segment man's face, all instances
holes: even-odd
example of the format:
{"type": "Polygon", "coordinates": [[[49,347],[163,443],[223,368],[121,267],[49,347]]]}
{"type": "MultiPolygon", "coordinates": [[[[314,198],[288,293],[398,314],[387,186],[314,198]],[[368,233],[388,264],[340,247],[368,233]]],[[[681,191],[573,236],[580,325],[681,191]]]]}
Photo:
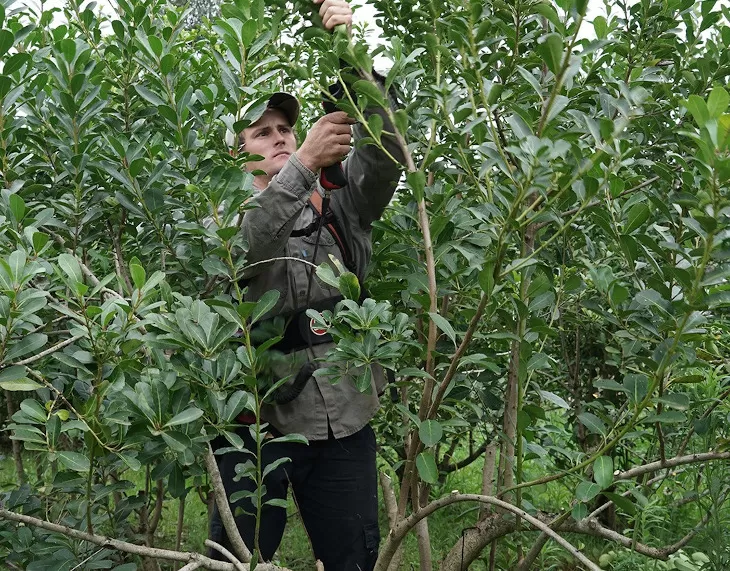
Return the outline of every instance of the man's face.
{"type": "Polygon", "coordinates": [[[263,160],[246,162],[246,171],[262,170],[267,173],[268,180],[278,173],[297,148],[297,144],[294,132],[283,112],[276,109],[268,109],[260,119],[243,131],[244,145],[243,149],[250,154],[263,156],[263,160]]]}

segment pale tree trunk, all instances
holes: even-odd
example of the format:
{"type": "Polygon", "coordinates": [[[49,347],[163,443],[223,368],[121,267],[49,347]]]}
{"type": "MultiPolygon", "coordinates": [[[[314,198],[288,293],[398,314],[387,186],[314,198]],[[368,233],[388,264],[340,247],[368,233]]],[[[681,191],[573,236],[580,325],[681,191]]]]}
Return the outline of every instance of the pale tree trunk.
{"type": "MultiPolygon", "coordinates": [[[[431,544],[428,523],[428,518],[424,518],[418,522],[416,529],[419,551],[420,571],[432,571],[433,567],[431,549],[431,544]]],[[[428,503],[429,487],[425,484],[421,484],[419,499],[420,507],[424,507],[428,503]]]]}
{"type": "MultiPolygon", "coordinates": [[[[484,456],[484,464],[482,472],[482,479],[481,494],[490,496],[493,494],[494,486],[495,470],[497,446],[497,442],[492,442],[486,448],[484,456]]],[[[491,506],[484,504],[479,513],[479,521],[489,516],[492,512],[491,506]]]]}
{"type": "MultiPolygon", "coordinates": [[[[12,449],[15,467],[19,485],[26,484],[27,480],[24,468],[22,454],[22,443],[18,440],[12,440],[12,449]]],[[[12,422],[12,416],[16,413],[12,392],[7,390],[4,391],[6,400],[6,404],[8,416],[8,422],[12,422]]]]}
{"type": "MultiPolygon", "coordinates": [[[[393,530],[398,521],[398,501],[393,487],[393,483],[391,479],[388,475],[381,471],[379,475],[382,493],[389,524],[389,530],[393,530]]],[[[388,567],[388,571],[398,571],[403,557],[403,543],[401,543],[391,561],[388,567]]]]}

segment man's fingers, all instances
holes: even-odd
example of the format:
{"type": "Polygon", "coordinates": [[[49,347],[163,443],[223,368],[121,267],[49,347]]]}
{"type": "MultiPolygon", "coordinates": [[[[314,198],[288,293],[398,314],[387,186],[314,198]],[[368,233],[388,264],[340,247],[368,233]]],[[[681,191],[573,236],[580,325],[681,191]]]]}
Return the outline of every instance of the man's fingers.
{"type": "Polygon", "coordinates": [[[315,0],[315,3],[321,4],[319,12],[322,19],[323,25],[326,29],[332,30],[338,25],[343,24],[349,27],[352,25],[352,10],[346,0],[326,0],[319,2],[315,0]]]}
{"type": "Polygon", "coordinates": [[[349,116],[346,112],[342,111],[335,111],[337,112],[330,113],[324,116],[327,119],[334,124],[346,124],[351,125],[357,123],[357,120],[349,116]]]}

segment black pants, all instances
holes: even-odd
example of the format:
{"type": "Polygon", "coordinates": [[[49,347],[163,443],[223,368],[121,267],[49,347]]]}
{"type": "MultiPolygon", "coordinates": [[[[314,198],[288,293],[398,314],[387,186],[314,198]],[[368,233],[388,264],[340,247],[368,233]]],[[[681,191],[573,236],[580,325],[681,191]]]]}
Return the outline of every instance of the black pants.
{"type": "MultiPolygon", "coordinates": [[[[371,427],[367,426],[354,434],[338,440],[331,435],[327,441],[312,441],[308,445],[293,443],[271,443],[262,448],[262,466],[270,465],[279,458],[288,457],[291,461],[277,467],[264,478],[266,493],[264,500],[275,498],[285,499],[290,482],[305,527],[312,543],[315,558],[321,560],[326,571],[371,571],[376,561],[379,541],[375,437],[371,427]]],[[[285,507],[263,506],[259,537],[259,546],[264,560],[270,561],[281,541],[287,517],[285,507]]],[[[242,490],[256,490],[253,481],[243,476],[237,483],[233,481],[236,465],[254,459],[253,454],[230,452],[216,457],[227,495],[242,490]]],[[[239,530],[247,546],[252,549],[254,541],[255,523],[254,509],[250,499],[242,499],[231,506],[239,530]],[[235,512],[240,506],[249,514],[235,512]]],[[[210,534],[211,539],[231,549],[216,505],[212,518],[210,534]]],[[[246,425],[237,432],[244,439],[247,450],[255,450],[255,444],[246,425]]],[[[213,448],[230,446],[225,440],[216,440],[213,448]]],[[[219,559],[224,559],[218,554],[210,554],[219,559]]]]}

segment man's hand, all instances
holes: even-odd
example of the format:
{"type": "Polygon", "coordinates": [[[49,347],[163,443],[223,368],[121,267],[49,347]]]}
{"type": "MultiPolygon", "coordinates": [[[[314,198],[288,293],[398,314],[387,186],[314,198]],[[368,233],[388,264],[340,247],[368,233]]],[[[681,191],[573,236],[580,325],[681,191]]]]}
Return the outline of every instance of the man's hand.
{"type": "Polygon", "coordinates": [[[352,10],[347,1],[348,0],[313,0],[315,4],[321,5],[319,12],[325,29],[332,31],[337,26],[342,24],[346,25],[349,31],[352,25],[352,10]]]}
{"type": "Polygon", "coordinates": [[[313,126],[307,135],[304,142],[296,153],[301,163],[315,173],[320,169],[334,164],[341,160],[351,149],[351,125],[357,122],[344,112],[338,111],[327,114],[319,119],[313,126]]]}

